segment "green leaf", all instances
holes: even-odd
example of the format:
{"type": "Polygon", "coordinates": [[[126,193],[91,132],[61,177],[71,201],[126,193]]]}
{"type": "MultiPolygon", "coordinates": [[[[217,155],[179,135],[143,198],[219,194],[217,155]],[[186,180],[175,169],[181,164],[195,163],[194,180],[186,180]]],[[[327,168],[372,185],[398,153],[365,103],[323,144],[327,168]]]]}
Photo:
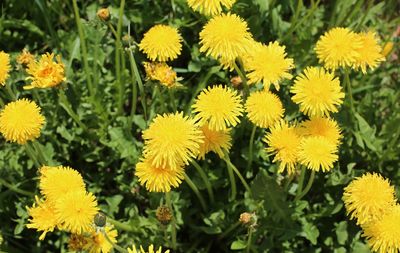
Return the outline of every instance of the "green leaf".
{"type": "Polygon", "coordinates": [[[345,245],[346,242],[348,238],[347,226],[347,222],[345,221],[343,221],[339,223],[336,225],[335,233],[336,232],[338,243],[341,245],[345,245]]]}
{"type": "Polygon", "coordinates": [[[320,234],[318,229],[314,224],[310,223],[305,220],[303,220],[303,224],[302,229],[303,227],[303,232],[300,234],[303,236],[307,239],[314,245],[318,244],[317,243],[317,240],[320,234]]]}
{"type": "Polygon", "coordinates": [[[245,241],[239,239],[233,242],[232,243],[230,247],[231,250],[240,250],[245,249],[247,245],[245,241]]]}

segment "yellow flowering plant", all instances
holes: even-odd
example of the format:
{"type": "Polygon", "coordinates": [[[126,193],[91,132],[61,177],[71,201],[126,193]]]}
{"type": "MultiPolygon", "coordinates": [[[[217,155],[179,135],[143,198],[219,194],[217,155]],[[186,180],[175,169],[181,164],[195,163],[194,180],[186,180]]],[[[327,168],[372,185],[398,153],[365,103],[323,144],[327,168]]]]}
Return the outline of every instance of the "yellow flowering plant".
{"type": "Polygon", "coordinates": [[[168,253],[173,252],[400,252],[399,165],[400,112],[398,81],[399,30],[397,1],[255,1],[245,0],[101,1],[5,1],[0,21],[0,202],[0,252],[168,253]]]}

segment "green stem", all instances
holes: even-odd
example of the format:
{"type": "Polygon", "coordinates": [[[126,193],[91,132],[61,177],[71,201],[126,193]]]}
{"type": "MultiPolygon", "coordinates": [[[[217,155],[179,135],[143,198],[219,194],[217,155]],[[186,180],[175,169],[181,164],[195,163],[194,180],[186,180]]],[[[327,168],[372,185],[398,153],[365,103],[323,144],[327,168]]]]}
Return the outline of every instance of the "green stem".
{"type": "Polygon", "coordinates": [[[239,178],[243,185],[250,195],[252,195],[252,192],[250,187],[247,183],[243,176],[242,176],[240,172],[237,168],[231,161],[228,154],[226,152],[223,158],[227,164],[229,169],[229,166],[236,174],[239,178]]]}
{"type": "Polygon", "coordinates": [[[65,94],[65,91],[60,89],[59,96],[59,103],[61,106],[74,121],[81,127],[83,131],[87,131],[87,128],[85,124],[83,124],[79,117],[73,110],[65,94]]]}
{"type": "Polygon", "coordinates": [[[34,163],[37,168],[40,168],[41,167],[40,163],[37,158],[33,149],[30,144],[31,143],[26,143],[24,146],[28,155],[30,158],[34,163]]]}
{"type": "Polygon", "coordinates": [[[241,69],[234,61],[234,68],[240,77],[243,85],[244,91],[244,99],[245,97],[246,99],[250,92],[249,87],[247,83],[247,80],[242,67],[241,61],[240,60],[241,69]]]}
{"type": "Polygon", "coordinates": [[[284,188],[285,193],[287,191],[290,184],[293,180],[295,175],[295,173],[291,173],[289,176],[289,177],[285,183],[284,188]]]}
{"type": "Polygon", "coordinates": [[[75,17],[76,25],[77,23],[78,32],[80,40],[81,50],[83,61],[84,69],[88,86],[90,96],[93,102],[95,101],[95,91],[92,82],[89,64],[88,61],[88,56],[85,37],[83,29],[80,18],[79,11],[77,4],[77,0],[72,0],[75,17]]]}
{"type": "Polygon", "coordinates": [[[177,105],[175,99],[174,92],[173,88],[168,88],[168,91],[172,107],[173,111],[176,112],[177,110],[177,105]]]}
{"type": "MultiPolygon", "coordinates": [[[[131,72],[132,70],[135,76],[135,79],[138,85],[140,93],[141,98],[141,102],[143,109],[145,121],[147,122],[147,114],[146,97],[144,89],[144,86],[136,63],[132,50],[130,45],[129,52],[129,59],[131,67],[131,72]]],[[[132,110],[131,112],[131,117],[133,117],[132,110]]]]}
{"type": "Polygon", "coordinates": [[[235,229],[241,224],[240,221],[237,221],[237,222],[233,224],[218,237],[218,240],[220,240],[224,238],[235,229]]]}
{"type": "Polygon", "coordinates": [[[212,186],[208,178],[208,177],[201,166],[194,160],[192,160],[191,163],[196,169],[197,171],[200,175],[207,189],[211,203],[214,203],[215,200],[214,195],[212,190],[212,186]]]}
{"type": "Polygon", "coordinates": [[[120,5],[118,21],[117,28],[116,40],[115,45],[116,49],[115,54],[115,64],[116,78],[118,89],[118,104],[117,108],[118,114],[121,114],[123,110],[124,84],[121,79],[121,49],[122,51],[121,39],[123,15],[125,3],[125,0],[121,0],[120,5]]]}
{"type": "Polygon", "coordinates": [[[9,95],[12,100],[16,100],[16,95],[13,90],[11,86],[11,84],[6,84],[6,89],[9,95]]]}
{"type": "Polygon", "coordinates": [[[207,210],[207,206],[205,201],[202,195],[195,184],[193,182],[188,176],[185,172],[184,176],[185,180],[189,186],[191,188],[198,198],[203,209],[205,211],[207,210]]]}
{"type": "Polygon", "coordinates": [[[105,231],[102,231],[103,236],[105,237],[107,241],[111,244],[113,248],[117,250],[119,252],[124,253],[128,253],[128,251],[120,246],[116,244],[110,239],[105,231]]]}
{"type": "Polygon", "coordinates": [[[107,217],[107,222],[108,222],[113,225],[118,229],[123,230],[129,232],[135,232],[136,230],[134,229],[129,225],[113,219],[109,217],[107,217]]]}
{"type": "Polygon", "coordinates": [[[156,84],[155,87],[155,93],[156,91],[155,95],[157,98],[157,95],[160,101],[161,109],[163,113],[168,111],[166,107],[164,98],[159,87],[160,86],[156,84]]]}
{"type": "Polygon", "coordinates": [[[295,200],[299,200],[307,194],[311,188],[315,177],[315,172],[316,171],[312,170],[309,180],[306,186],[299,196],[296,196],[295,200]]]}
{"type": "Polygon", "coordinates": [[[346,68],[344,69],[345,73],[345,80],[348,92],[349,99],[350,103],[350,108],[352,112],[353,117],[354,116],[356,111],[355,110],[353,99],[351,83],[349,76],[349,68],[346,68]]]}
{"type": "Polygon", "coordinates": [[[7,182],[2,178],[0,178],[0,184],[4,186],[10,190],[16,193],[30,197],[34,197],[35,195],[34,193],[23,190],[14,185],[11,184],[7,182]]]}
{"type": "Polygon", "coordinates": [[[227,160],[224,159],[224,160],[227,164],[228,175],[229,177],[231,188],[231,195],[229,199],[231,201],[236,199],[237,190],[235,176],[234,178],[234,173],[232,168],[229,164],[227,160]]]}
{"type": "Polygon", "coordinates": [[[33,141],[32,143],[37,155],[38,155],[39,161],[41,164],[42,165],[49,165],[49,161],[46,158],[41,147],[37,141],[33,141]]]}
{"type": "Polygon", "coordinates": [[[253,128],[251,134],[249,143],[249,147],[248,162],[246,171],[249,171],[252,165],[253,157],[253,153],[254,139],[257,126],[255,125],[253,125],[253,128]]]}
{"type": "Polygon", "coordinates": [[[248,237],[246,249],[246,253],[249,253],[251,248],[252,242],[252,237],[253,229],[250,227],[248,230],[248,237]]]}
{"type": "Polygon", "coordinates": [[[166,199],[166,203],[168,207],[172,213],[171,226],[171,248],[174,250],[176,250],[177,246],[177,240],[176,225],[176,221],[172,206],[171,195],[170,191],[165,194],[166,199]]]}
{"type": "Polygon", "coordinates": [[[305,178],[306,168],[305,166],[302,166],[302,168],[299,181],[298,184],[297,192],[295,200],[296,199],[297,199],[300,195],[302,191],[304,179],[305,178]]]}

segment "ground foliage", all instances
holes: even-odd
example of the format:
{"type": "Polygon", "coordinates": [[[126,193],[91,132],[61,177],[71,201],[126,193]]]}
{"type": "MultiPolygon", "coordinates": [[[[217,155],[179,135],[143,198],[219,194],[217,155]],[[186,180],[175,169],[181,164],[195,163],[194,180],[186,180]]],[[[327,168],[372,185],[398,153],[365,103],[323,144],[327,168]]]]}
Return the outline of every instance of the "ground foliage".
{"type": "MultiPolygon", "coordinates": [[[[90,192],[95,194],[104,213],[128,225],[130,232],[119,230],[118,243],[123,246],[134,244],[147,245],[151,243],[169,248],[169,241],[164,234],[165,229],[156,219],[155,212],[164,194],[149,193],[139,185],[133,173],[143,145],[141,133],[156,114],[173,111],[166,88],[161,90],[165,100],[160,99],[154,91],[154,83],[145,82],[146,99],[140,98],[137,104],[131,104],[136,81],[129,62],[130,53],[134,56],[144,81],[143,63],[145,56],[134,46],[129,47],[126,38],[122,40],[123,48],[119,47],[110,28],[96,17],[96,10],[107,5],[111,11],[111,23],[117,26],[119,13],[119,1],[79,1],[80,19],[86,40],[87,55],[81,53],[79,36],[71,1],[7,0],[1,3],[0,30],[0,49],[12,54],[14,67],[10,78],[18,97],[30,97],[40,105],[47,122],[39,140],[49,164],[70,166],[81,172],[90,192]],[[50,51],[62,55],[66,68],[66,81],[62,88],[29,91],[23,90],[26,75],[16,69],[15,56],[25,47],[37,54],[50,51]],[[146,119],[141,104],[144,100],[149,108],[146,119]],[[88,81],[93,85],[95,96],[89,96],[88,81]],[[122,55],[119,70],[115,61],[117,54],[122,55]],[[122,110],[118,109],[118,95],[122,100],[122,110]],[[124,90],[118,90],[120,81],[124,90]],[[84,60],[90,68],[85,70],[84,60]]],[[[395,44],[394,50],[376,70],[365,75],[360,72],[351,72],[356,114],[351,112],[348,99],[335,116],[345,135],[339,153],[339,161],[330,173],[317,173],[313,187],[304,199],[294,202],[296,180],[284,190],[285,175],[276,173],[277,167],[266,153],[262,142],[263,130],[257,129],[252,169],[246,171],[249,139],[252,127],[245,117],[233,133],[233,146],[230,152],[231,160],[242,172],[255,195],[251,198],[239,182],[237,200],[228,201],[230,188],[225,163],[215,155],[209,155],[201,164],[207,172],[216,193],[216,202],[204,212],[195,196],[185,182],[171,194],[178,226],[178,252],[227,252],[244,249],[247,238],[247,229],[237,224],[239,215],[245,211],[257,214],[257,225],[253,237],[252,252],[370,252],[358,226],[347,219],[342,200],[343,187],[353,178],[369,171],[379,172],[400,190],[399,155],[400,93],[398,88],[399,64],[397,56],[399,49],[395,44]]],[[[256,40],[265,42],[277,40],[285,45],[289,57],[294,58],[296,67],[292,74],[300,73],[306,66],[317,64],[314,46],[319,36],[331,27],[345,26],[357,31],[375,29],[384,43],[399,40],[395,36],[396,26],[400,23],[398,2],[394,0],[382,1],[345,0],[325,1],[309,1],[239,0],[231,10],[246,19],[256,40]]],[[[228,84],[235,73],[222,70],[215,61],[199,52],[198,34],[207,19],[189,8],[184,0],[158,1],[137,0],[126,2],[123,17],[121,37],[129,33],[135,42],[140,41],[144,32],[155,24],[162,23],[178,27],[184,39],[182,55],[171,64],[182,78],[183,87],[176,91],[175,98],[179,110],[188,112],[192,102],[201,89],[211,84],[228,84]]],[[[33,203],[33,198],[10,190],[14,186],[37,195],[37,166],[27,155],[23,146],[7,143],[2,138],[0,156],[0,206],[2,243],[0,249],[9,252],[66,252],[66,235],[61,232],[50,233],[44,241],[38,241],[38,232],[26,228],[28,215],[25,207],[33,203]]],[[[289,88],[293,81],[284,81],[279,92],[286,109],[286,119],[301,118],[298,108],[290,99],[289,88]]],[[[204,183],[190,165],[185,171],[206,195],[204,183]]],[[[5,104],[12,100],[5,89],[0,89],[0,95],[5,104]]]]}

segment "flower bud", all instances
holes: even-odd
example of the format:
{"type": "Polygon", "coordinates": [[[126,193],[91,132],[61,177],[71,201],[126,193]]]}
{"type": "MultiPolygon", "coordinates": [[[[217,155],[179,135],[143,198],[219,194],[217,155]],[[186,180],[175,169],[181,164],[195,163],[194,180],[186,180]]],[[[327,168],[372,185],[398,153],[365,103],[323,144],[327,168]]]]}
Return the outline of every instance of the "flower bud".
{"type": "Polygon", "coordinates": [[[232,85],[234,88],[238,88],[242,83],[242,80],[240,76],[234,76],[236,77],[232,77],[230,81],[232,85]]]}
{"type": "Polygon", "coordinates": [[[110,18],[110,13],[108,9],[109,8],[102,8],[98,10],[97,15],[100,20],[104,21],[108,21],[110,18]]]}
{"type": "Polygon", "coordinates": [[[255,214],[256,213],[251,213],[245,212],[240,215],[239,222],[246,226],[252,227],[256,226],[257,222],[257,218],[255,214]]]}
{"type": "Polygon", "coordinates": [[[99,212],[95,215],[94,219],[94,222],[97,227],[104,227],[106,224],[106,215],[101,212],[99,212]]]}
{"type": "Polygon", "coordinates": [[[161,206],[157,208],[156,213],[157,220],[162,224],[165,225],[169,224],[170,220],[171,222],[172,216],[171,211],[169,207],[165,206],[161,206]]]}

